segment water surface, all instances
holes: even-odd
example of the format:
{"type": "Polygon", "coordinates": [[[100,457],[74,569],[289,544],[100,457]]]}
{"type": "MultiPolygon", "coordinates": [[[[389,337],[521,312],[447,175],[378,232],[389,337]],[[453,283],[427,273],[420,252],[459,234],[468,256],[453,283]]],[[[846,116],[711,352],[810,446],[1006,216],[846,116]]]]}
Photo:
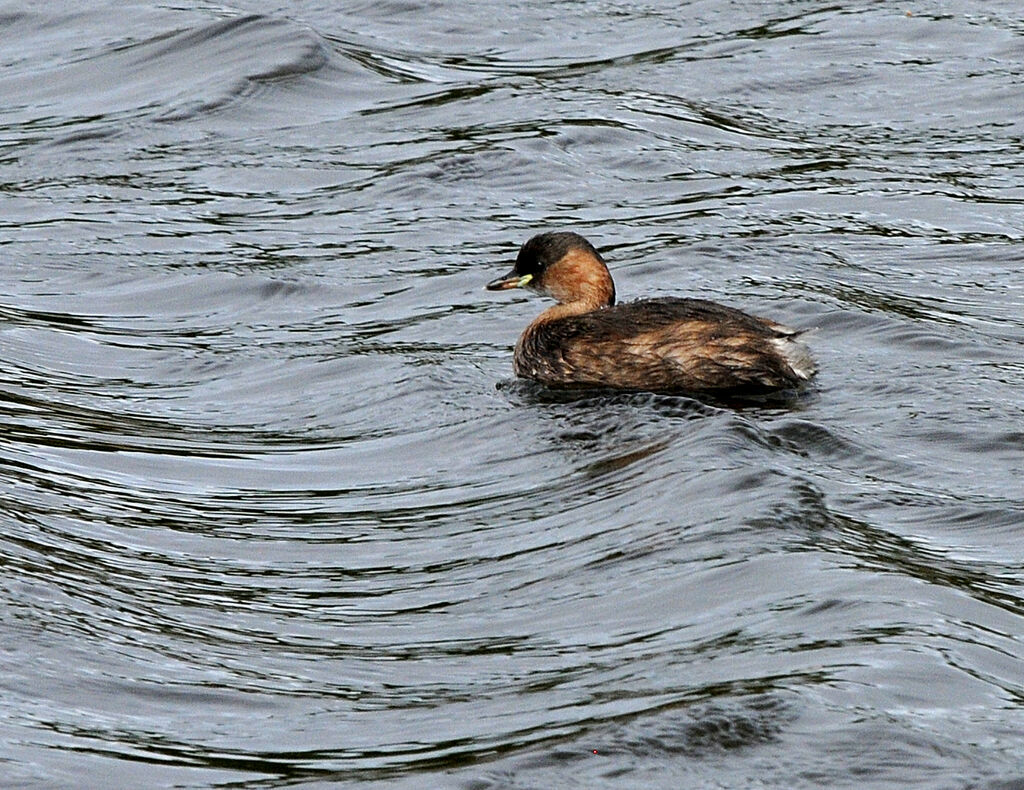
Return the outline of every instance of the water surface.
{"type": "Polygon", "coordinates": [[[0,5],[0,423],[0,610],[3,620],[0,755],[9,787],[876,787],[1011,788],[1024,783],[1024,397],[1024,121],[1024,21],[1013,2],[927,5],[691,2],[670,9],[627,2],[485,3],[123,3],[0,5]],[[565,398],[512,380],[511,344],[541,303],[524,295],[482,291],[532,233],[558,227],[584,233],[606,254],[622,297],[694,294],[810,328],[821,372],[812,390],[792,401],[735,408],[673,395],[587,393],[565,398]]]}

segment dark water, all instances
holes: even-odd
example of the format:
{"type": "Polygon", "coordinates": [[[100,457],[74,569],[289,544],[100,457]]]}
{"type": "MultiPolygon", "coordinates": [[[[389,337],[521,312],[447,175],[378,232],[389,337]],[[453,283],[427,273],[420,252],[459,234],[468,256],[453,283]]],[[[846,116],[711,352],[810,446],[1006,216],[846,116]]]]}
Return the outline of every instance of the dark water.
{"type": "Polygon", "coordinates": [[[5,787],[324,787],[368,785],[443,788],[918,787],[1005,790],[1024,787],[1024,21],[1019,3],[612,2],[123,4],[116,2],[0,5],[0,562],[0,769],[5,787]],[[534,231],[574,228],[607,252],[621,295],[701,295],[818,330],[811,341],[822,371],[814,389],[795,402],[733,409],[680,397],[597,394],[564,399],[512,381],[510,347],[540,302],[481,290],[534,231]]]}

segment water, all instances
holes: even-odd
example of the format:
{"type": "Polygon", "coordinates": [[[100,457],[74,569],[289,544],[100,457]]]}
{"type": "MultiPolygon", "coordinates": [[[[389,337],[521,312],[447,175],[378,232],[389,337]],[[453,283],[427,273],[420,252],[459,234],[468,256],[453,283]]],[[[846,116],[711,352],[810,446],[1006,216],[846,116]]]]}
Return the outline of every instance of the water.
{"type": "Polygon", "coordinates": [[[0,5],[0,369],[0,604],[3,622],[0,751],[5,787],[913,787],[1003,790],[1024,786],[1024,287],[1024,121],[1024,27],[1016,3],[629,3],[166,3],[77,3],[0,5]],[[607,254],[622,297],[691,294],[818,329],[811,341],[822,371],[812,391],[790,403],[737,407],[648,394],[560,396],[512,381],[510,345],[542,304],[525,296],[483,292],[530,234],[555,227],[583,232],[607,254]]]}

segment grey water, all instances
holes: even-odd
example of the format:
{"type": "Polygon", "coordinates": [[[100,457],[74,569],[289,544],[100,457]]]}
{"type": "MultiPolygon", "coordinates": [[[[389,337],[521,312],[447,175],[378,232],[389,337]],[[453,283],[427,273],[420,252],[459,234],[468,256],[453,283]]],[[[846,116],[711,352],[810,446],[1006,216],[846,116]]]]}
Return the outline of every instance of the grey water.
{"type": "Polygon", "coordinates": [[[1018,2],[582,2],[442,3],[429,0],[27,3],[0,4],[0,786],[8,787],[793,788],[1024,788],[1024,15],[1018,2]],[[532,233],[567,228],[588,236],[608,258],[621,297],[697,295],[806,328],[821,371],[811,389],[787,402],[729,406],[676,395],[546,392],[513,379],[510,347],[543,303],[526,295],[483,291],[532,233]]]}

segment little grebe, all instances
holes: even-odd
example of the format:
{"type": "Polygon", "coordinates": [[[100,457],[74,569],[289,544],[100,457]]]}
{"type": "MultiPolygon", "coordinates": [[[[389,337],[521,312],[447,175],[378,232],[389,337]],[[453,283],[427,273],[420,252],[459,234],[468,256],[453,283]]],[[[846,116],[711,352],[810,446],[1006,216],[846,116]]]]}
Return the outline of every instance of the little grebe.
{"type": "Polygon", "coordinates": [[[633,390],[752,395],[799,387],[813,376],[817,368],[806,345],[799,339],[802,332],[707,300],[666,297],[615,305],[615,286],[602,256],[584,237],[572,232],[547,232],[533,237],[521,247],[511,273],[487,284],[488,291],[525,287],[559,302],[543,312],[524,330],[515,347],[514,368],[516,375],[560,387],[602,387],[633,390]]]}

